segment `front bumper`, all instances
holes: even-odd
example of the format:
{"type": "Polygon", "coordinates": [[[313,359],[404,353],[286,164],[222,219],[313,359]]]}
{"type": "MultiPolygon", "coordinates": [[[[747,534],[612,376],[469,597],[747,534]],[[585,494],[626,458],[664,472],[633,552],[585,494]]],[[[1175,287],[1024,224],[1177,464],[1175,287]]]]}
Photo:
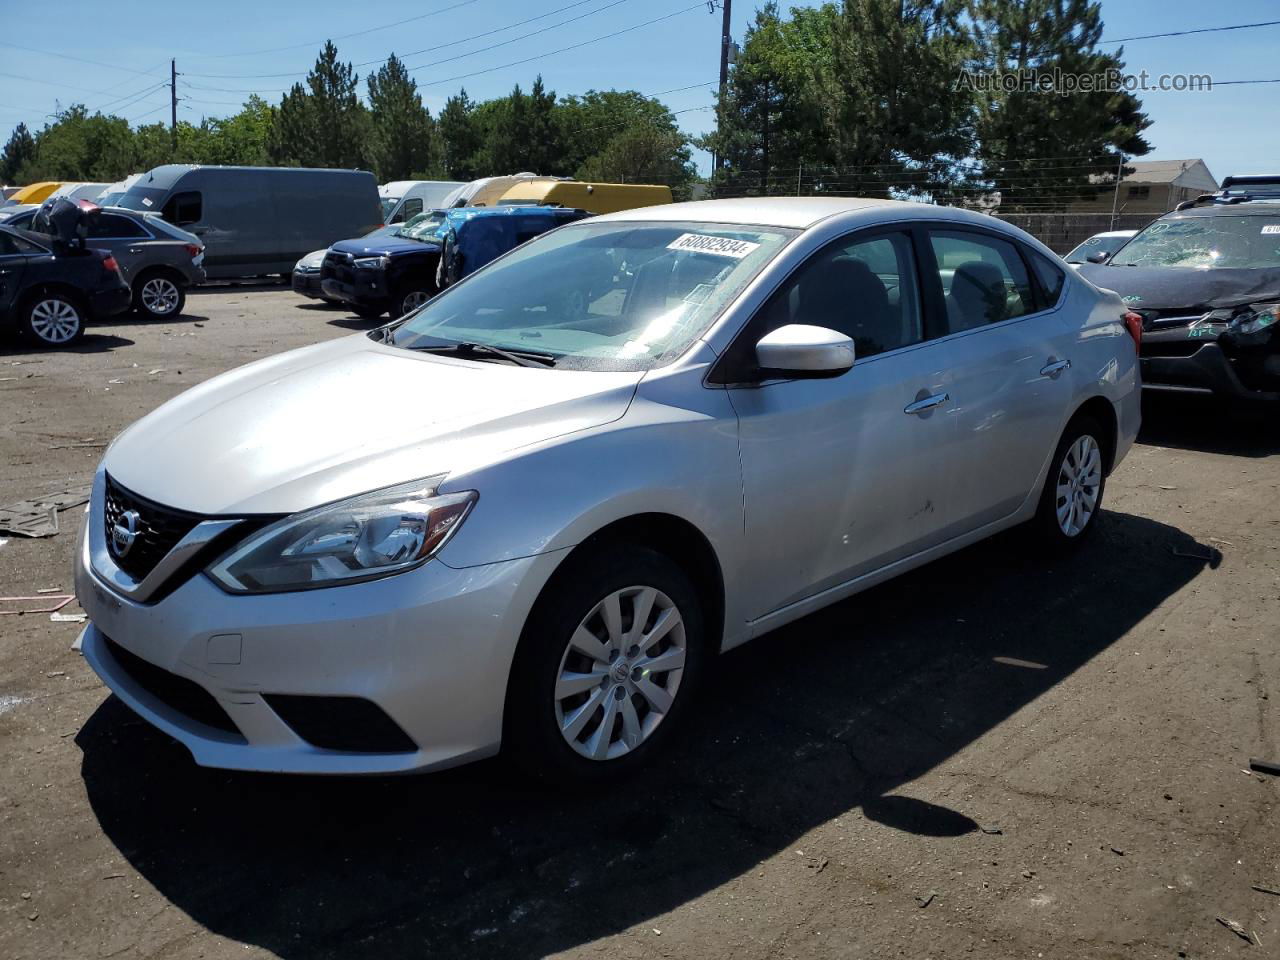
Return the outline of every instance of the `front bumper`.
{"type": "Polygon", "coordinates": [[[89,311],[93,319],[103,319],[123,312],[131,308],[132,302],[132,293],[129,287],[122,284],[118,287],[113,287],[109,289],[97,291],[91,294],[89,300],[89,311]]]}
{"type": "Polygon", "coordinates": [[[292,288],[295,293],[314,299],[321,299],[325,298],[321,288],[321,276],[319,270],[307,271],[302,271],[295,269],[292,274],[292,288]]]}
{"type": "Polygon", "coordinates": [[[1241,380],[1229,358],[1217,342],[1209,341],[1188,349],[1187,355],[1150,355],[1157,345],[1166,341],[1153,339],[1149,345],[1145,334],[1144,343],[1149,353],[1140,357],[1143,386],[1149,389],[1209,393],[1225,397],[1243,399],[1280,399],[1280,393],[1252,389],[1241,380]]]}
{"type": "Polygon", "coordinates": [[[118,593],[92,567],[88,530],[103,523],[97,510],[91,511],[75,562],[76,593],[90,620],[79,641],[84,658],[107,686],[141,717],[186,745],[198,765],[251,771],[329,774],[369,774],[439,769],[494,754],[499,748],[508,673],[519,635],[536,594],[559,558],[545,555],[462,569],[449,567],[438,558],[413,571],[380,580],[327,589],[260,596],[229,596],[202,574],[192,576],[155,603],[138,603],[118,593]],[[309,742],[271,705],[272,696],[358,698],[378,706],[413,742],[398,752],[326,749],[309,742]],[[133,657],[213,702],[231,723],[222,729],[208,723],[208,711],[189,710],[141,678],[133,657]]]}
{"type": "Polygon", "coordinates": [[[321,288],[322,296],[363,307],[387,307],[391,299],[391,293],[384,270],[350,267],[338,273],[327,267],[322,271],[321,288]]]}

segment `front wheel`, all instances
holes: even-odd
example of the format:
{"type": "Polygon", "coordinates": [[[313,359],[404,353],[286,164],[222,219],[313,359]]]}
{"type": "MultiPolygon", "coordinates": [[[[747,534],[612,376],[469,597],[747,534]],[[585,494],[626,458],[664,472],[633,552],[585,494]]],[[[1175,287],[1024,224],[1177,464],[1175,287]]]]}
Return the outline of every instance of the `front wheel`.
{"type": "Polygon", "coordinates": [[[571,560],[539,601],[526,626],[509,681],[504,733],[509,753],[525,770],[542,779],[601,779],[624,774],[647,761],[671,737],[691,701],[702,670],[705,648],[702,612],[695,589],[680,567],[663,555],[644,547],[616,545],[571,560]]]}
{"type": "Polygon", "coordinates": [[[398,317],[404,316],[418,309],[431,299],[432,293],[422,289],[410,289],[401,293],[398,317]]]}
{"type": "Polygon", "coordinates": [[[162,320],[180,315],[185,305],[185,291],[184,286],[168,275],[152,273],[139,278],[134,284],[133,297],[133,306],[136,312],[147,319],[162,320]]]}
{"type": "Polygon", "coordinates": [[[25,335],[40,345],[46,347],[66,347],[80,339],[84,332],[84,311],[79,301],[69,295],[60,293],[38,294],[25,304],[21,316],[21,327],[25,335]]]}
{"type": "Polygon", "coordinates": [[[1034,523],[1044,539],[1053,545],[1066,548],[1077,546],[1095,527],[1105,488],[1105,453],[1102,444],[1103,432],[1095,420],[1080,416],[1069,424],[1059,443],[1050,466],[1034,523]]]}

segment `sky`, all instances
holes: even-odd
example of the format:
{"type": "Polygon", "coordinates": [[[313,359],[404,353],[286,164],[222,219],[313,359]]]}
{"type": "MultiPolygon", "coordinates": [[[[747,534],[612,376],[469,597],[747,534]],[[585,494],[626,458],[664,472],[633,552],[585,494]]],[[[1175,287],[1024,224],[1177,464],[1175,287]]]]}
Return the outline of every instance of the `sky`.
{"type": "MultiPolygon", "coordinates": [[[[613,87],[660,95],[688,133],[704,133],[713,122],[712,95],[717,80],[721,13],[693,0],[382,0],[376,4],[331,0],[265,3],[261,0],[220,0],[212,4],[148,0],[55,0],[36,14],[29,0],[0,0],[0,139],[20,120],[38,130],[58,108],[78,102],[143,123],[169,119],[168,60],[177,59],[181,120],[231,114],[251,91],[276,102],[285,88],[306,74],[326,36],[334,38],[343,61],[377,61],[394,51],[407,62],[433,115],[463,85],[474,100],[506,95],[517,82],[527,91],[537,73],[560,96],[613,87]]],[[[1145,133],[1153,148],[1147,159],[1176,160],[1203,158],[1214,175],[1280,171],[1279,83],[1219,86],[1207,92],[1147,92],[1141,96],[1154,125],[1145,133]]],[[[1280,26],[1127,42],[1123,47],[1128,72],[1210,74],[1215,81],[1280,80],[1280,26]]],[[[1276,0],[1237,0],[1216,5],[1180,0],[1103,0],[1104,40],[1280,19],[1276,0]]],[[[732,21],[734,38],[740,41],[758,4],[735,0],[732,21]]],[[[362,84],[376,63],[357,68],[362,84]]],[[[705,174],[710,160],[701,152],[696,158],[705,174]]]]}

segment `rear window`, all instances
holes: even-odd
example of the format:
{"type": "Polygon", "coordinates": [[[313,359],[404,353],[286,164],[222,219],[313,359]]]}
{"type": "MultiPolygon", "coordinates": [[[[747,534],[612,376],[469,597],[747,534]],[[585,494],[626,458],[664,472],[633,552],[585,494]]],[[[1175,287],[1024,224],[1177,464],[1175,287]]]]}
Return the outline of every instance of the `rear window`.
{"type": "Polygon", "coordinates": [[[133,220],[125,216],[108,214],[102,214],[97,218],[97,222],[90,227],[88,233],[89,238],[94,239],[127,238],[145,238],[150,236],[145,230],[133,220]]]}
{"type": "Polygon", "coordinates": [[[1045,299],[1042,307],[1046,309],[1053,307],[1057,302],[1061,294],[1065,279],[1064,273],[1062,269],[1042,255],[1024,248],[1025,252],[1039,283],[1045,299]]]}

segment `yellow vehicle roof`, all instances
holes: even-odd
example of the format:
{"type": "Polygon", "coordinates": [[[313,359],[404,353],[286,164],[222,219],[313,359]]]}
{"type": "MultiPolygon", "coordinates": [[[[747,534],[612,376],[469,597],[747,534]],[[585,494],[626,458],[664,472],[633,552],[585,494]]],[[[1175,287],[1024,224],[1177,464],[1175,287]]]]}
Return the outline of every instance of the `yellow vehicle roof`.
{"type": "Polygon", "coordinates": [[[664,185],[598,183],[559,180],[531,180],[516,184],[504,193],[498,203],[533,203],[578,208],[597,214],[609,213],[641,207],[672,203],[671,189],[664,185]]]}
{"type": "Polygon", "coordinates": [[[40,204],[64,184],[60,181],[46,181],[34,183],[20,189],[9,198],[15,203],[24,204],[40,204]]]}

